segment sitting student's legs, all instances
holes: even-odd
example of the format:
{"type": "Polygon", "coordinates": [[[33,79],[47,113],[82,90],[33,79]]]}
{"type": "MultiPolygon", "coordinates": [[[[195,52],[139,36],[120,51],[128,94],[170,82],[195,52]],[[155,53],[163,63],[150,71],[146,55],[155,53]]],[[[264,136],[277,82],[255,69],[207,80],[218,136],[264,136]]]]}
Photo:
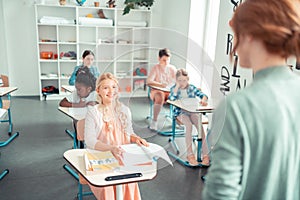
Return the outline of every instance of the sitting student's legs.
{"type": "MultiPolygon", "coordinates": [[[[209,165],[209,159],[208,152],[209,154],[208,147],[205,134],[203,127],[202,125],[201,130],[202,146],[202,151],[201,153],[203,158],[202,159],[202,164],[205,165],[209,165]]],[[[192,123],[196,127],[198,134],[200,130],[199,123],[199,114],[195,113],[194,113],[190,115],[192,123]]]]}
{"type": "Polygon", "coordinates": [[[185,125],[186,129],[185,139],[186,143],[187,155],[188,162],[192,165],[198,165],[198,163],[195,158],[195,156],[193,152],[192,143],[192,129],[193,125],[189,115],[183,114],[182,114],[177,117],[177,118],[181,123],[185,125]]]}
{"type": "Polygon", "coordinates": [[[157,122],[158,116],[160,112],[165,101],[165,96],[164,92],[160,91],[153,91],[152,96],[151,94],[152,98],[152,99],[154,103],[153,108],[153,117],[152,121],[150,125],[150,129],[157,130],[157,122]]]}

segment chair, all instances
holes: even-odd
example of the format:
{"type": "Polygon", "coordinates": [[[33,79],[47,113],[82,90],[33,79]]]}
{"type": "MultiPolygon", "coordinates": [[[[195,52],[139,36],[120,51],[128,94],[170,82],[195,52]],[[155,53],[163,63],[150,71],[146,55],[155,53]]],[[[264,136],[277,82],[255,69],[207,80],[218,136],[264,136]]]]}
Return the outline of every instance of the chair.
{"type": "MultiPolygon", "coordinates": [[[[150,103],[149,117],[148,115],[146,119],[151,121],[153,118],[153,109],[154,103],[150,96],[151,92],[151,87],[148,86],[148,96],[150,103]]],[[[164,136],[172,136],[173,134],[173,130],[158,130],[157,133],[164,136]]],[[[166,119],[168,119],[168,118],[172,120],[173,113],[173,109],[170,104],[169,110],[164,113],[166,119]]],[[[175,134],[178,135],[182,135],[184,134],[184,130],[182,129],[176,129],[175,127],[175,134]]]]}
{"type": "MultiPolygon", "coordinates": [[[[175,159],[180,163],[186,166],[191,167],[198,167],[196,166],[190,165],[189,162],[179,157],[180,152],[179,149],[179,148],[175,140],[176,137],[178,137],[178,135],[176,135],[176,124],[181,124],[183,123],[179,120],[173,115],[172,118],[172,137],[169,138],[169,142],[171,142],[176,154],[173,154],[173,153],[169,151],[167,152],[168,154],[169,155],[175,159]]],[[[197,160],[199,161],[201,149],[202,147],[202,139],[198,139],[198,135],[193,135],[193,141],[197,141],[198,144],[197,149],[197,160]]],[[[202,117],[202,125],[206,124],[207,126],[208,122],[208,120],[207,118],[203,119],[202,117]]],[[[172,110],[174,109],[174,107],[171,103],[170,105],[172,110]]]]}
{"type": "MultiPolygon", "coordinates": [[[[63,167],[70,173],[74,176],[75,173],[78,178],[78,192],[77,196],[79,200],[82,200],[83,196],[93,195],[93,193],[89,191],[90,192],[83,192],[82,189],[82,185],[86,185],[88,183],[85,178],[73,171],[69,166],[65,165],[63,167]]],[[[84,139],[84,135],[85,119],[84,119],[77,121],[76,125],[76,129],[77,137],[78,142],[76,146],[74,146],[75,149],[80,148],[84,148],[80,145],[83,143],[84,139]]]]}
{"type": "MultiPolygon", "coordinates": [[[[0,175],[0,180],[1,180],[10,172],[8,171],[10,170],[7,169],[3,170],[3,171],[0,175]]],[[[5,110],[0,108],[0,118],[4,115],[6,111],[5,110]]]]}
{"type": "MultiPolygon", "coordinates": [[[[9,129],[8,133],[10,137],[12,133],[13,124],[12,123],[11,114],[10,105],[11,107],[10,103],[11,95],[9,94],[7,94],[7,99],[2,99],[2,108],[6,110],[7,110],[8,116],[8,117],[9,118],[0,120],[1,124],[3,122],[8,122],[9,124],[9,129]]],[[[4,75],[1,75],[2,83],[3,84],[2,87],[9,87],[9,83],[8,76],[4,75]]]]}
{"type": "MultiPolygon", "coordinates": [[[[19,132],[17,132],[12,135],[12,131],[13,127],[11,115],[11,106],[10,101],[11,103],[11,97],[10,93],[6,95],[6,99],[3,99],[4,98],[0,97],[1,99],[0,99],[2,106],[0,109],[7,111],[8,115],[7,119],[6,117],[0,118],[0,123],[7,122],[9,123],[9,127],[8,134],[10,137],[9,139],[3,142],[0,142],[0,147],[5,146],[8,144],[19,135],[19,132]]],[[[0,75],[0,76],[2,80],[2,87],[9,87],[9,81],[8,76],[4,75],[0,75]]],[[[4,116],[4,114],[1,115],[4,116]]]]}

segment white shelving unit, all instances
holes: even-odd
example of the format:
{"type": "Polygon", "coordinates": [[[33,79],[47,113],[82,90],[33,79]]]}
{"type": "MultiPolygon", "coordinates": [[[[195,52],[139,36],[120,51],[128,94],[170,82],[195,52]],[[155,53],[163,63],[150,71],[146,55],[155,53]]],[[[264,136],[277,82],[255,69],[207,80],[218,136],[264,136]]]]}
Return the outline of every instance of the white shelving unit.
{"type": "MultiPolygon", "coordinates": [[[[144,86],[150,67],[149,59],[150,43],[151,11],[147,10],[132,10],[128,15],[122,16],[122,8],[88,7],[69,5],[62,6],[56,5],[35,4],[35,13],[38,56],[40,91],[46,86],[53,85],[59,89],[59,94],[49,95],[46,99],[60,99],[67,94],[61,90],[61,86],[68,84],[68,80],[75,66],[80,65],[82,60],[81,56],[84,50],[89,49],[95,53],[95,58],[94,65],[98,67],[101,73],[106,72],[111,72],[118,77],[121,89],[121,96],[133,97],[142,96],[148,96],[144,86]],[[81,19],[89,14],[93,15],[94,19],[98,18],[97,11],[102,8],[106,18],[112,20],[113,24],[109,24],[90,23],[90,21],[84,23],[81,19]],[[68,52],[70,51],[76,52],[77,57],[73,59],[60,58],[61,52],[68,52]],[[50,59],[41,59],[40,52],[53,52],[54,56],[50,59]],[[46,16],[51,17],[51,20],[40,21],[46,16]],[[60,18],[52,21],[52,17],[60,18]]],[[[41,91],[40,98],[42,100],[43,96],[41,91]]],[[[88,17],[83,20],[89,20],[88,17]]]]}

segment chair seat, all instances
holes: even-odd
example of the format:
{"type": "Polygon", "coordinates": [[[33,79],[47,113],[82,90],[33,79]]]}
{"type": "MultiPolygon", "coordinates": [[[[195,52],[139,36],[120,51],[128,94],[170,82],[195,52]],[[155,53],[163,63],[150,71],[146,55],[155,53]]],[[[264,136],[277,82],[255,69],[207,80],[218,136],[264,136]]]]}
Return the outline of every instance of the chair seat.
{"type": "Polygon", "coordinates": [[[80,184],[84,185],[88,184],[88,182],[82,175],[78,174],[79,176],[79,180],[80,184]]]}
{"type": "Polygon", "coordinates": [[[2,116],[3,117],[5,115],[6,111],[6,109],[4,109],[0,108],[0,120],[2,116]]]}
{"type": "Polygon", "coordinates": [[[2,108],[7,110],[8,109],[10,108],[10,100],[2,100],[3,105],[2,108]]]}
{"type": "MultiPolygon", "coordinates": [[[[202,117],[202,125],[207,124],[208,124],[208,118],[206,117],[202,117]]],[[[185,125],[177,118],[176,117],[176,122],[180,125],[185,125]]]]}

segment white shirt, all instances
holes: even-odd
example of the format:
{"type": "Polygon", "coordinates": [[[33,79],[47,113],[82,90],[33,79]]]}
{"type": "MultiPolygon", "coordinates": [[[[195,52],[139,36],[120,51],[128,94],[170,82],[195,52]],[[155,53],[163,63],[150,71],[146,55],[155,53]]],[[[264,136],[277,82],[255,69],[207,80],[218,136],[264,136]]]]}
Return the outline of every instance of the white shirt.
{"type": "Polygon", "coordinates": [[[92,92],[85,98],[80,98],[77,93],[77,92],[76,88],[71,94],[66,97],[67,100],[71,103],[79,103],[81,99],[83,99],[86,101],[84,102],[89,102],[96,101],[97,99],[97,93],[94,91],[92,92]]]}
{"type": "MultiPolygon", "coordinates": [[[[92,149],[94,149],[95,145],[96,145],[98,136],[102,133],[101,132],[104,122],[103,124],[103,116],[102,112],[99,111],[98,106],[100,105],[96,105],[92,106],[88,106],[88,111],[85,120],[85,132],[84,130],[85,136],[84,134],[85,141],[87,148],[92,149]]],[[[122,104],[121,111],[122,112],[126,115],[127,121],[127,127],[126,132],[129,138],[131,134],[134,134],[132,126],[131,116],[131,112],[129,108],[126,106],[122,104]]]]}

